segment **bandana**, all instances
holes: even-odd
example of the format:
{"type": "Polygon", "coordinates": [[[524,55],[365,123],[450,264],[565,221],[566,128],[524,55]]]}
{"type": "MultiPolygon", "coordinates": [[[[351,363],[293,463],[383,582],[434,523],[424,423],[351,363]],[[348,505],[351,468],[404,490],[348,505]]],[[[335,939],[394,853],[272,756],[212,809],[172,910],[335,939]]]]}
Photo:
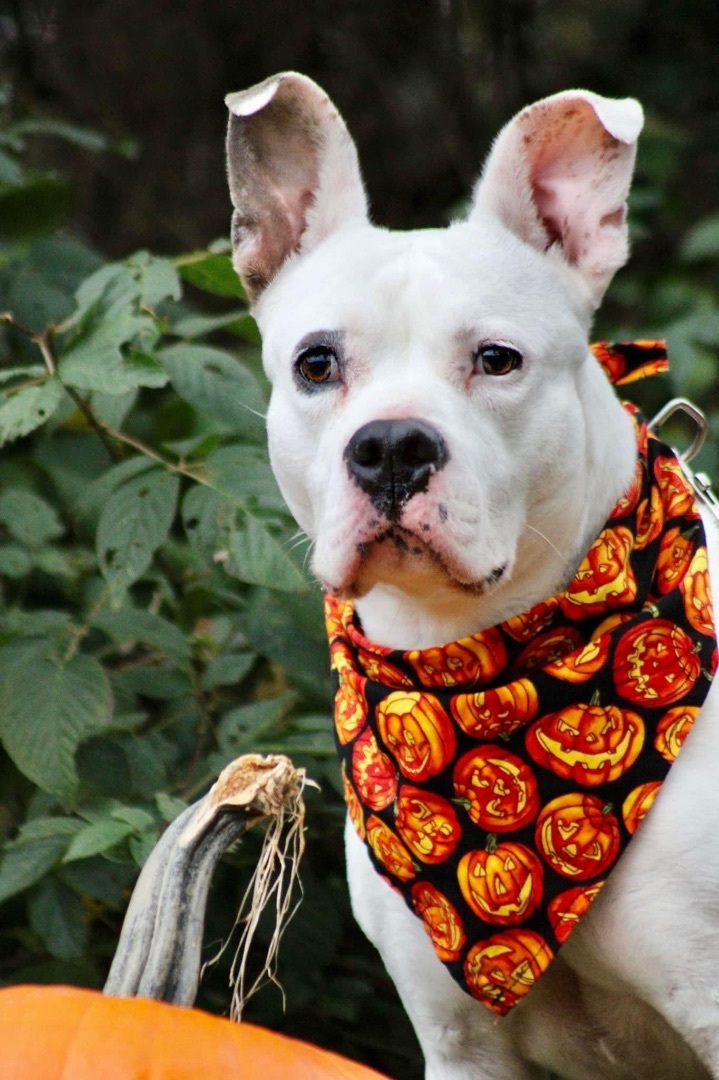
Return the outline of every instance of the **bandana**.
{"type": "MultiPolygon", "coordinates": [[[[403,652],[382,647],[364,638],[351,603],[327,596],[326,613],[336,691],[335,729],[349,814],[378,871],[422,920],[437,955],[463,989],[501,1016],[524,998],[591,904],[652,803],[707,694],[717,659],[704,532],[695,496],[673,451],[652,436],[632,405],[624,405],[635,418],[638,451],[635,476],[565,590],[494,627],[444,646],[403,652]]],[[[623,384],[668,367],[662,342],[592,346],[612,382],[623,384]]]]}

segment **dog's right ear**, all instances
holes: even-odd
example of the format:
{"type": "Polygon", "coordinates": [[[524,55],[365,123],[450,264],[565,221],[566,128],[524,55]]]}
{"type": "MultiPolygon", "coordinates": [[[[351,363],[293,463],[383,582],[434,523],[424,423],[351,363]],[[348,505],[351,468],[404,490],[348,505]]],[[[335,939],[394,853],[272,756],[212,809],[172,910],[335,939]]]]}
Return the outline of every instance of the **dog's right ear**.
{"type": "Polygon", "coordinates": [[[354,144],[339,113],[323,90],[308,78],[292,71],[271,77],[253,88],[226,96],[230,117],[227,139],[228,178],[234,210],[232,225],[233,261],[251,301],[255,301],[293,252],[308,252],[324,238],[348,222],[367,219],[367,204],[354,144]]]}

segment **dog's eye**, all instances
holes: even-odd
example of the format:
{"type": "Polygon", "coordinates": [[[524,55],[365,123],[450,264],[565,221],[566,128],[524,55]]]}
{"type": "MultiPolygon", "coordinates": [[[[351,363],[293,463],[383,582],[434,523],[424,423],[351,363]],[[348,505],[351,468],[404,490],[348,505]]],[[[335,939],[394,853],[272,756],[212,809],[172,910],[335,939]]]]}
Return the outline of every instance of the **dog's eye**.
{"type": "Polygon", "coordinates": [[[296,363],[296,370],[298,374],[306,383],[319,384],[335,382],[339,380],[339,368],[336,355],[332,349],[324,346],[316,346],[305,351],[301,354],[296,363]]]}
{"type": "Polygon", "coordinates": [[[514,348],[499,344],[486,344],[479,348],[476,355],[476,362],[479,368],[487,375],[499,376],[506,375],[522,366],[522,355],[514,348]]]}

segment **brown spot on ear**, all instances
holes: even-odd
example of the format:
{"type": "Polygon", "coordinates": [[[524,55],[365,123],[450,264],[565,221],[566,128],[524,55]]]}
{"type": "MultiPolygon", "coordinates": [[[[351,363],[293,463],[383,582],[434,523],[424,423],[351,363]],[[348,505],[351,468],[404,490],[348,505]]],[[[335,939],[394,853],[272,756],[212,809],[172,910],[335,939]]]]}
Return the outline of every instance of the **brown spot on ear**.
{"type": "Polygon", "coordinates": [[[269,284],[270,278],[257,267],[251,265],[246,267],[242,275],[244,286],[250,300],[253,302],[257,300],[260,294],[269,284]]]}

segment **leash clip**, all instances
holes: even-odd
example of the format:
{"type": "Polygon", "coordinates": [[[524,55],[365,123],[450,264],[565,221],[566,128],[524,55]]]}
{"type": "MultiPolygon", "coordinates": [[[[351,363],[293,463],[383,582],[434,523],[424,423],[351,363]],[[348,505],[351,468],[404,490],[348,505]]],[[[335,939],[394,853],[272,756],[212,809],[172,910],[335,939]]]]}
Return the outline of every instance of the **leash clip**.
{"type": "Polygon", "coordinates": [[[699,500],[709,511],[717,522],[719,522],[719,502],[712,488],[709,476],[703,472],[694,473],[687,463],[697,455],[705,440],[708,428],[706,417],[700,409],[686,399],[676,398],[669,401],[653,418],[648,425],[649,430],[655,435],[659,436],[661,426],[676,413],[683,413],[694,422],[695,428],[692,440],[688,448],[682,452],[673,449],[687,479],[693,488],[699,500]]]}

